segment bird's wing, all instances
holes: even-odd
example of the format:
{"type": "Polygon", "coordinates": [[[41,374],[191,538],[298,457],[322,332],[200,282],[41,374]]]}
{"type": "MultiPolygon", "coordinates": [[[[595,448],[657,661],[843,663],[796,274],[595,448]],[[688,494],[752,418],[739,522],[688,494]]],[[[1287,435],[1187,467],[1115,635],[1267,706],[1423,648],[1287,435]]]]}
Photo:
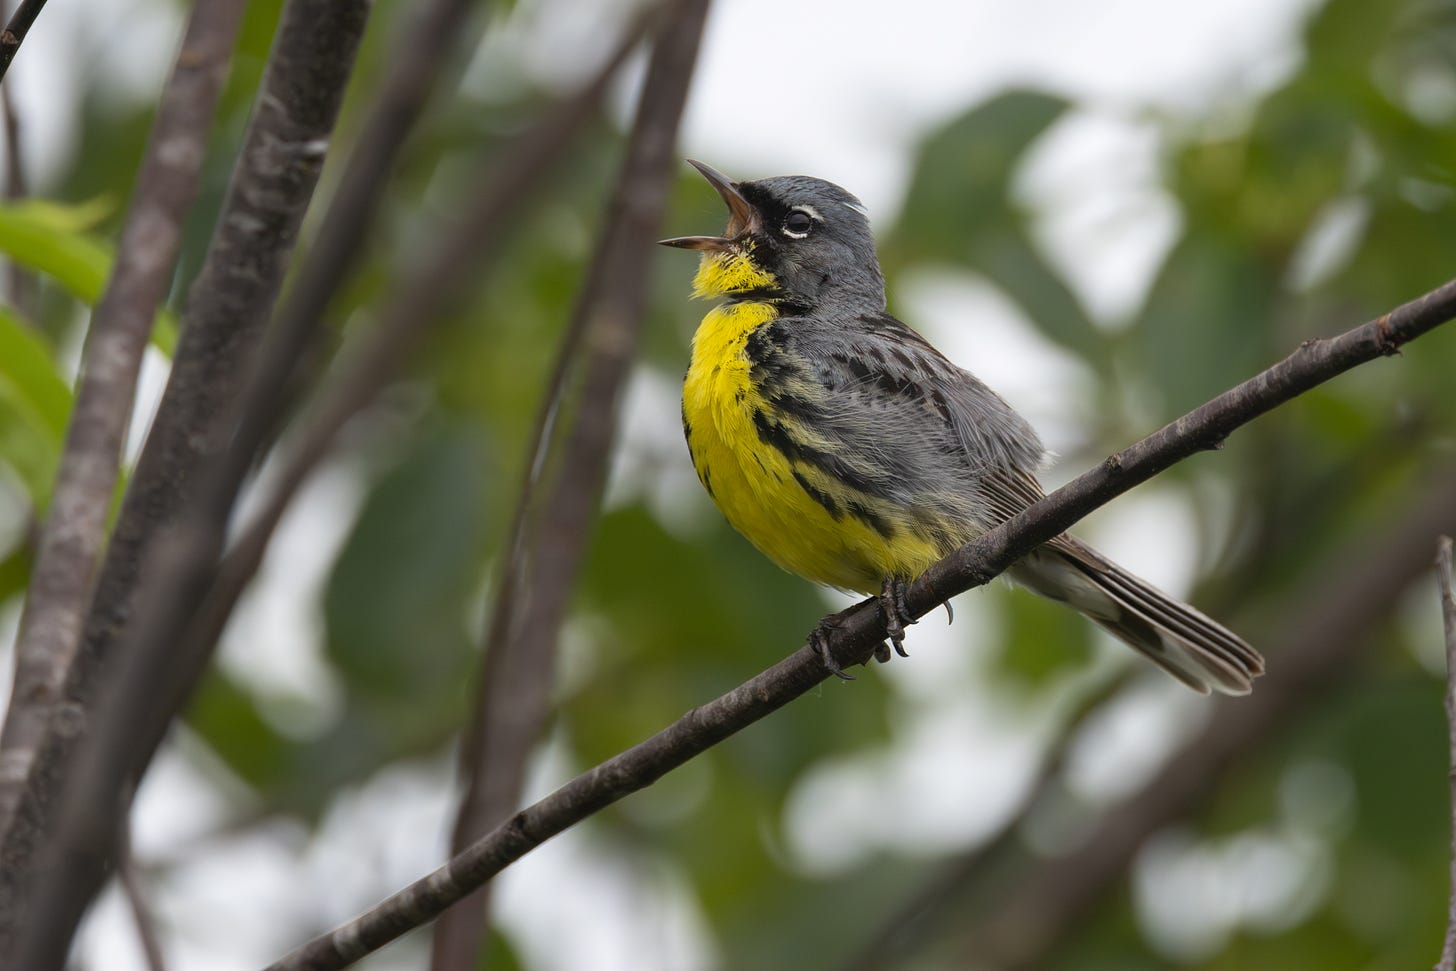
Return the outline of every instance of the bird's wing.
{"type": "MultiPolygon", "coordinates": [[[[876,473],[879,489],[901,503],[943,506],[948,513],[972,517],[984,527],[1001,521],[1042,496],[1034,474],[1044,452],[1035,431],[1003,399],[970,374],[952,363],[914,330],[887,314],[852,318],[788,318],[775,323],[782,363],[808,379],[800,395],[814,402],[809,422],[833,444],[876,473]]],[[[775,359],[770,355],[757,365],[768,388],[776,384],[775,359]]]]}

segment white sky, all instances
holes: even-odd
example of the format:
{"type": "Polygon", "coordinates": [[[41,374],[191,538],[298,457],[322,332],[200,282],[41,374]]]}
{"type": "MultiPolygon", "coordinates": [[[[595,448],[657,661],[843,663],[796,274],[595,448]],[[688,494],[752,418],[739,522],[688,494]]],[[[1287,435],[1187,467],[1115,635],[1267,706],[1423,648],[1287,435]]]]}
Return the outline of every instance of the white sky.
{"type": "MultiPolygon", "coordinates": [[[[1026,203],[1039,212],[1039,239],[1072,277],[1089,309],[1109,322],[1133,307],[1177,225],[1177,214],[1158,191],[1146,113],[1201,113],[1216,105],[1237,105],[1296,65],[1298,29],[1313,0],[1018,0],[898,0],[719,0],[714,10],[682,137],[682,150],[742,179],[796,171],[828,178],[860,195],[883,226],[900,203],[914,143],[927,128],[1008,85],[1051,87],[1083,107],[1040,146],[1020,184],[1026,203]]],[[[828,873],[896,839],[886,820],[930,850],[964,841],[993,825],[1026,777],[1047,712],[996,721],[968,647],[979,605],[965,608],[955,628],[923,623],[914,661],[886,669],[909,699],[890,749],[848,757],[814,774],[792,800],[785,824],[790,848],[808,866],[828,873]],[[814,802],[836,804],[834,845],[821,845],[823,816],[814,802]],[[927,759],[957,762],[958,785],[945,789],[927,759]],[[968,794],[1002,793],[967,813],[968,794]]],[[[373,899],[440,862],[448,807],[435,793],[449,774],[422,768],[363,788],[334,813],[319,845],[305,851],[296,832],[221,846],[180,871],[156,896],[178,968],[244,968],[288,942],[286,928],[264,919],[328,896],[341,877],[326,861],[353,858],[352,847],[389,845],[387,860],[349,868],[350,898],[373,899]],[[200,895],[211,879],[230,881],[237,893],[200,895]]],[[[649,860],[630,861],[577,832],[535,855],[502,880],[501,910],[535,969],[581,968],[581,954],[594,954],[593,969],[710,967],[713,947],[679,876],[649,860]],[[612,891],[630,905],[603,910],[583,904],[612,891]],[[572,914],[571,934],[561,934],[558,913],[572,914]]],[[[128,0],[48,5],[7,79],[22,111],[28,159],[40,182],[76,144],[77,72],[117,97],[155,97],[177,27],[174,5],[128,0]]],[[[974,349],[979,371],[1042,427],[1052,446],[1076,440],[1079,367],[1034,333],[993,290],[974,280],[928,279],[901,298],[927,332],[962,362],[974,349]]],[[[591,67],[617,5],[568,0],[525,1],[506,32],[478,57],[471,83],[490,83],[495,57],[523,61],[544,78],[561,82],[591,67]]],[[[1112,532],[1091,535],[1175,591],[1191,574],[1191,525],[1177,499],[1153,495],[1139,516],[1128,501],[1112,532]]],[[[140,850],[160,854],[183,806],[218,811],[199,772],[171,756],[143,790],[140,850]]],[[[291,582],[275,561],[245,620],[308,653],[311,606],[300,596],[316,586],[320,564],[291,582]],[[299,628],[292,640],[275,631],[281,617],[299,628]]],[[[114,900],[100,910],[82,948],[94,968],[140,969],[126,916],[114,900]]],[[[349,524],[346,514],[329,514],[327,497],[313,505],[320,515],[292,517],[278,548],[332,548],[349,524]]],[[[676,414],[675,390],[644,381],[634,388],[634,414],[676,414]]],[[[687,464],[660,451],[660,435],[626,442],[619,471],[638,458],[687,464]]],[[[538,769],[538,790],[573,770],[569,757],[556,749],[538,769]]],[[[1155,698],[1140,717],[1154,736],[1181,717],[1155,698]]],[[[319,679],[311,661],[278,663],[280,681],[319,679]]],[[[1212,932],[1195,926],[1167,945],[1172,953],[1212,932]]],[[[1156,899],[1147,889],[1161,865],[1156,859],[1140,873],[1139,894],[1156,899]]],[[[398,950],[372,967],[410,967],[416,960],[398,950]]],[[[619,472],[613,494],[638,488],[619,472]]]]}

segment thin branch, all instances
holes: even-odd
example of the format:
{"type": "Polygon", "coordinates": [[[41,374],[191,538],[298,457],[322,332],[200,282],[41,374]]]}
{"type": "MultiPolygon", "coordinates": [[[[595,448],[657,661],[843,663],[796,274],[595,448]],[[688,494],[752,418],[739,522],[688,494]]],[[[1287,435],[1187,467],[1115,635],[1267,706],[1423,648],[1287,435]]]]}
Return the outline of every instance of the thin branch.
{"type": "MultiPolygon", "coordinates": [[[[237,485],[246,469],[246,443],[237,434],[174,528],[159,539],[148,561],[148,595],[142,596],[125,635],[127,663],[120,668],[97,715],[91,741],[79,755],[66,798],[70,810],[54,843],[55,867],[49,872],[73,874],[69,887],[52,886],[39,900],[46,920],[33,922],[29,954],[53,953],[68,933],[85,898],[94,892],[93,870],[105,856],[107,834],[96,829],[93,820],[120,801],[124,778],[144,766],[201,671],[233,601],[260,560],[268,538],[291,497],[351,415],[368,402],[395,372],[432,321],[449,309],[468,283],[495,257],[502,236],[500,223],[521,205],[603,94],[595,89],[572,101],[521,142],[456,232],[447,237],[434,258],[403,286],[363,351],[350,356],[307,417],[282,462],[284,473],[260,519],[247,531],[219,570],[214,561],[237,485]]],[[[248,408],[256,413],[273,405],[251,398],[248,408]]],[[[242,420],[238,426],[264,430],[268,422],[242,420]]]]}
{"type": "MultiPolygon", "coordinates": [[[[81,650],[65,679],[66,719],[51,726],[28,776],[21,809],[5,839],[0,887],[18,893],[23,887],[34,914],[20,926],[0,926],[0,953],[28,956],[21,967],[58,966],[77,919],[96,889],[115,834],[108,821],[122,815],[130,770],[101,772],[85,755],[118,744],[129,751],[148,742],[143,720],[118,727],[105,719],[107,698],[91,698],[98,684],[112,694],[135,668],[136,641],[118,642],[123,630],[130,634],[132,585],[178,536],[169,526],[198,469],[228,436],[218,420],[279,289],[297,231],[319,173],[368,10],[367,0],[292,0],[286,5],[240,160],[202,271],[192,290],[184,327],[163,404],[121,514],[81,650]],[[43,828],[52,837],[45,849],[57,862],[51,867],[30,867],[43,828]],[[108,784],[97,799],[74,802],[76,789],[106,779],[108,784]],[[100,669],[117,652],[128,660],[102,679],[100,669]],[[10,946],[18,933],[26,950],[10,946]],[[12,854],[21,858],[22,866],[10,866],[12,854]]],[[[160,590],[159,596],[188,597],[188,582],[160,590]]]]}
{"type": "Polygon", "coordinates": [[[1448,780],[1450,790],[1452,821],[1452,837],[1450,871],[1451,888],[1449,902],[1448,922],[1442,953],[1435,971],[1456,971],[1456,593],[1453,589],[1453,542],[1449,536],[1442,536],[1439,542],[1436,569],[1439,595],[1442,609],[1447,673],[1445,704],[1448,726],[1451,759],[1448,780]]]}
{"type": "MultiPolygon", "coordinates": [[[[298,8],[299,29],[283,29],[273,62],[290,66],[270,72],[243,155],[253,163],[238,172],[208,260],[196,286],[174,368],[110,547],[87,628],[88,656],[108,656],[127,619],[138,612],[138,579],[154,538],[176,520],[185,502],[198,490],[202,471],[227,439],[248,370],[244,365],[260,340],[321,168],[362,25],[363,4],[351,7],[351,37],[340,47],[331,33],[317,35],[318,21],[307,18],[331,16],[325,6],[298,8]],[[310,91],[309,65],[316,60],[324,71],[310,91]],[[320,150],[295,159],[301,146],[320,150]]],[[[446,52],[472,5],[466,0],[438,0],[420,14],[385,79],[312,248],[256,362],[247,400],[264,402],[246,431],[253,440],[267,431],[287,406],[283,387],[305,357],[331,297],[356,262],[397,157],[427,101],[446,52]]],[[[245,467],[229,487],[235,492],[245,467]]]]}
{"type": "MultiPolygon", "coordinates": [[[[170,695],[184,695],[202,670],[234,604],[261,563],[273,533],[300,487],[327,454],[349,420],[373,401],[452,306],[466,285],[490,270],[502,253],[506,226],[542,186],[574,136],[594,114],[610,83],[640,39],[642,24],[632,30],[597,75],[517,142],[513,150],[488,171],[476,198],[466,205],[466,215],[414,274],[401,285],[364,344],[345,354],[334,379],[319,391],[284,444],[278,473],[260,507],[216,569],[216,577],[193,616],[168,622],[187,624],[179,649],[168,652],[161,677],[170,695]]],[[[171,576],[187,575],[186,550],[175,553],[171,576]]],[[[147,705],[147,689],[139,682],[137,703],[147,705]]],[[[171,643],[169,636],[150,636],[152,643],[171,643]]]]}
{"type": "Polygon", "coordinates": [[[433,0],[405,30],[410,42],[399,45],[333,198],[316,239],[291,290],[274,319],[247,392],[232,451],[239,481],[294,401],[301,370],[324,331],[322,325],[327,308],[361,255],[399,154],[427,104],[469,13],[478,7],[491,7],[489,0],[433,0]]]}
{"type": "MultiPolygon", "coordinates": [[[[27,194],[27,183],[20,143],[20,122],[14,103],[12,86],[0,84],[0,126],[3,126],[5,175],[4,183],[0,190],[6,200],[12,201],[24,198],[27,194]]],[[[33,305],[36,292],[36,277],[12,258],[8,263],[8,277],[6,283],[6,294],[10,303],[24,319],[33,317],[35,310],[33,305]]],[[[8,5],[0,3],[0,10],[8,5]]]]}
{"type": "MultiPolygon", "coordinates": [[[[632,793],[817,686],[829,675],[820,657],[807,644],[781,662],[712,702],[693,710],[651,738],[581,774],[550,795],[518,813],[438,869],[347,924],[309,942],[274,964],[271,971],[320,971],[342,967],[435,917],[544,841],[632,793]]],[[[1456,280],[1336,338],[1307,342],[1288,358],[1117,454],[938,563],[910,587],[908,608],[919,617],[960,592],[986,583],[1027,551],[1067,529],[1085,514],[1196,451],[1215,447],[1239,426],[1356,365],[1394,352],[1403,344],[1456,316],[1456,280]]],[[[840,665],[865,664],[885,637],[884,616],[872,600],[840,613],[831,647],[840,665]]]]}
{"type": "MultiPolygon", "coordinates": [[[[615,430],[621,390],[636,354],[645,317],[650,257],[674,175],[673,149],[708,9],[707,1],[673,7],[656,34],[626,154],[587,280],[578,298],[556,368],[557,381],[545,400],[525,464],[527,469],[491,628],[470,733],[462,746],[462,762],[469,779],[456,820],[451,849],[457,853],[518,807],[528,758],[549,716],[559,635],[606,477],[615,430]],[[548,497],[537,497],[531,480],[551,422],[578,346],[588,355],[581,391],[548,497]],[[524,524],[538,522],[528,541],[524,524]]],[[[489,885],[447,913],[436,927],[432,964],[436,971],[473,971],[488,924],[489,885]]]]}
{"type": "MultiPolygon", "coordinates": [[[[155,315],[169,288],[182,238],[183,224],[197,192],[204,152],[218,95],[225,79],[244,4],[239,0],[210,0],[198,4],[182,41],[173,73],[165,88],[129,209],[122,227],[116,265],[94,312],[82,363],[82,374],[17,637],[15,686],[0,740],[0,832],[8,835],[41,740],[65,702],[65,680],[77,651],[117,478],[121,450],[131,414],[136,379],[155,315]]],[[[0,924],[12,918],[17,889],[9,879],[0,881],[0,924]]],[[[14,847],[7,838],[0,868],[9,872],[20,863],[8,851],[14,847]]]]}
{"type": "Polygon", "coordinates": [[[117,879],[132,915],[148,971],[165,971],[166,965],[154,916],[146,899],[146,895],[133,853],[129,819],[124,819],[120,827],[117,846],[117,879]]]}
{"type": "Polygon", "coordinates": [[[1145,840],[1163,827],[1205,805],[1223,772],[1271,738],[1302,708],[1352,671],[1374,628],[1389,614],[1395,602],[1430,564],[1430,536],[1456,527],[1456,469],[1448,469],[1412,504],[1413,512],[1403,523],[1381,525],[1378,537],[1353,546],[1360,554],[1329,559],[1329,568],[1305,584],[1283,636],[1271,639],[1282,647],[1251,697],[1221,704],[1203,730],[1169,758],[1162,769],[1128,800],[1106,811],[1079,848],[1044,863],[1014,885],[997,887],[997,909],[965,931],[962,960],[1002,971],[1045,967],[1051,952],[1085,914],[1106,900],[1111,885],[1120,878],[1145,840]]]}
{"type": "Polygon", "coordinates": [[[4,29],[0,31],[0,81],[3,79],[21,44],[24,40],[31,26],[45,4],[45,0],[21,0],[14,15],[4,29]]]}

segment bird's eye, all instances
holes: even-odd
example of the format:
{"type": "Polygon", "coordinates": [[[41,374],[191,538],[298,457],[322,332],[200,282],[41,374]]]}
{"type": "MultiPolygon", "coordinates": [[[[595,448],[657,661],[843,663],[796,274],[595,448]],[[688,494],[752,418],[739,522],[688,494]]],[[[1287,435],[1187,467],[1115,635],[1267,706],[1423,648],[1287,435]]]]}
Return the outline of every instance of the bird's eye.
{"type": "Polygon", "coordinates": [[[784,232],[791,237],[800,238],[806,237],[813,224],[813,219],[806,211],[796,209],[788,214],[783,224],[784,232]]]}

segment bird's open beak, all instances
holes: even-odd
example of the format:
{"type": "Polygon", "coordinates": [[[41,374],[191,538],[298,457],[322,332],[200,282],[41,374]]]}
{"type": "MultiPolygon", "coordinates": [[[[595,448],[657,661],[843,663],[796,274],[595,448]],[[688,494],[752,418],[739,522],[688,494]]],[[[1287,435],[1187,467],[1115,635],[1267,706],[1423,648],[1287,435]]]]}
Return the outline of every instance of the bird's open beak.
{"type": "Polygon", "coordinates": [[[690,249],[721,252],[727,250],[744,235],[759,228],[760,221],[756,210],[744,197],[739,190],[737,184],[707,164],[689,158],[688,163],[695,167],[720,195],[729,208],[730,218],[724,236],[689,236],[672,238],[659,241],[661,245],[690,249]]]}

